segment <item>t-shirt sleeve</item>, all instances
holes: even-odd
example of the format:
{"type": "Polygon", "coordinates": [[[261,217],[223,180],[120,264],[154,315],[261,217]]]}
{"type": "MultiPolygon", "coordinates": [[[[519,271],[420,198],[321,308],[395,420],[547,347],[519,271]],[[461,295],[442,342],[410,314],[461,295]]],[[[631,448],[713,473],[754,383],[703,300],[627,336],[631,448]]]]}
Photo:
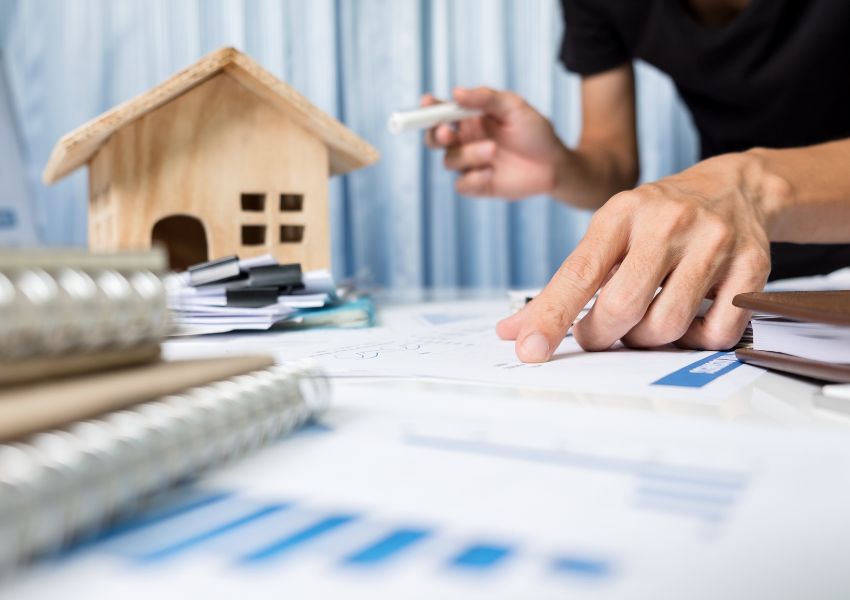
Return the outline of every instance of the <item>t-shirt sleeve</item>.
{"type": "Polygon", "coordinates": [[[582,75],[591,75],[611,69],[629,61],[631,58],[611,18],[592,5],[595,0],[561,0],[562,10],[565,23],[565,28],[560,49],[560,59],[566,68],[582,75]]]}

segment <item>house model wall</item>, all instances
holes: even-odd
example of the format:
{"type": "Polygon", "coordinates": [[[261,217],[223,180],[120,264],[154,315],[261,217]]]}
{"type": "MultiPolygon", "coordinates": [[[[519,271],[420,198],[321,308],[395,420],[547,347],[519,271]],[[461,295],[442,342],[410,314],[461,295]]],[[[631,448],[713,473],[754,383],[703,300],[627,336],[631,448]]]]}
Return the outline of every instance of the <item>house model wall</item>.
{"type": "Polygon", "coordinates": [[[298,262],[306,269],[330,267],[330,251],[327,177],[376,162],[378,152],[239,51],[227,47],[210,55],[153,90],[105,114],[59,141],[44,172],[45,182],[55,181],[84,163],[89,165],[89,247],[97,251],[145,248],[156,242],[166,244],[173,268],[181,269],[191,264],[232,254],[245,258],[270,252],[282,263],[298,262]]]}

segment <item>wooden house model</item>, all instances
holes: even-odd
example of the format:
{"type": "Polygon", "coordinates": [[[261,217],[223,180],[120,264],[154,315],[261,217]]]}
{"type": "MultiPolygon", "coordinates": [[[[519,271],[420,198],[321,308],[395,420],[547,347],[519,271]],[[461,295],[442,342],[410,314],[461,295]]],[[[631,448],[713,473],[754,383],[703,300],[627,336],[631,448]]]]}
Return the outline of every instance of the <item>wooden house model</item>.
{"type": "Polygon", "coordinates": [[[62,138],[56,145],[42,176],[46,183],[53,183],[86,163],[89,168],[89,246],[94,252],[149,248],[155,241],[166,245],[174,269],[232,254],[245,258],[271,252],[281,263],[300,263],[305,270],[330,267],[328,177],[370,165],[378,159],[378,151],[241,52],[229,47],[216,51],[151,90],[98,117],[62,138]]]}

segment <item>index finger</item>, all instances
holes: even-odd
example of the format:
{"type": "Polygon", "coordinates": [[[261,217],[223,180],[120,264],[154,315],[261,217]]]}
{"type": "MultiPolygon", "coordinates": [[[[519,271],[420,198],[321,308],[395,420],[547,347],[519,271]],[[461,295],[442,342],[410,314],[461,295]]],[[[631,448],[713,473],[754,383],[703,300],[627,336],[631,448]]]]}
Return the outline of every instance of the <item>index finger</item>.
{"type": "Polygon", "coordinates": [[[623,254],[628,237],[625,220],[617,215],[605,215],[611,218],[603,220],[595,218],[581,242],[564,262],[541,293],[518,313],[499,323],[498,332],[501,337],[516,339],[516,355],[524,362],[544,362],[549,359],[562,341],[574,320],[603,283],[605,278],[623,254]]]}
{"type": "MultiPolygon", "coordinates": [[[[447,147],[456,142],[456,135],[448,125],[441,124],[437,126],[430,128],[425,131],[424,140],[426,146],[431,149],[438,149],[447,147]]],[[[420,106],[424,107],[442,103],[443,102],[429,93],[421,95],[420,102],[420,106]]]]}

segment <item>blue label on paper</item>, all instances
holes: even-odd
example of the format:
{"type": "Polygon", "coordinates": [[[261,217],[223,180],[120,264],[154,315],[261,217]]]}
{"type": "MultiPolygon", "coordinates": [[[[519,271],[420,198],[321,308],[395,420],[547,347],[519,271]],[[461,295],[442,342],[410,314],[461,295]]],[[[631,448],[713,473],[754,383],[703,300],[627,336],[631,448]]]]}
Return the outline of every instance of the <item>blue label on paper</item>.
{"type": "Polygon", "coordinates": [[[694,388],[702,387],[721,376],[733,370],[742,364],[735,356],[735,352],[718,352],[684,367],[663,377],[651,385],[657,385],[676,386],[694,388]]]}

